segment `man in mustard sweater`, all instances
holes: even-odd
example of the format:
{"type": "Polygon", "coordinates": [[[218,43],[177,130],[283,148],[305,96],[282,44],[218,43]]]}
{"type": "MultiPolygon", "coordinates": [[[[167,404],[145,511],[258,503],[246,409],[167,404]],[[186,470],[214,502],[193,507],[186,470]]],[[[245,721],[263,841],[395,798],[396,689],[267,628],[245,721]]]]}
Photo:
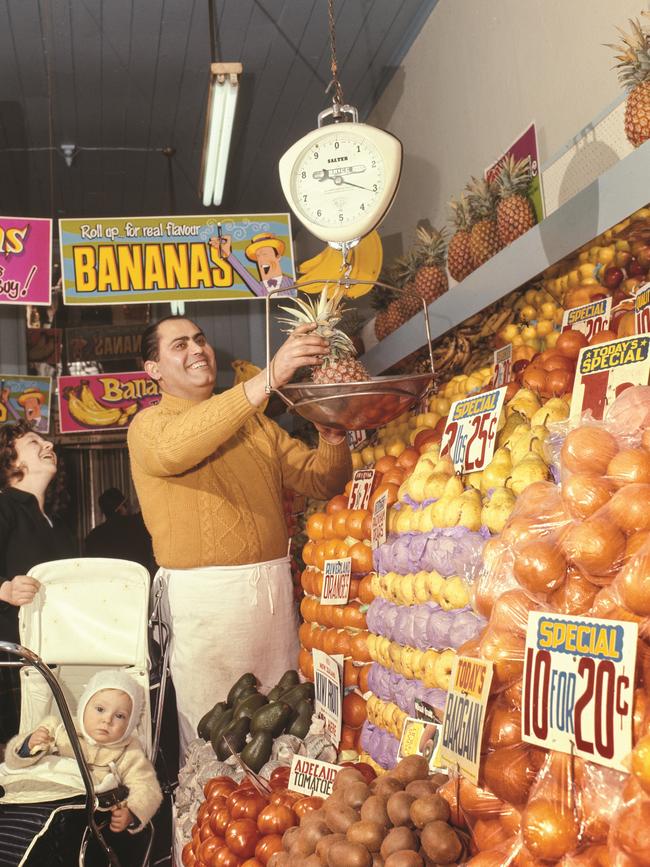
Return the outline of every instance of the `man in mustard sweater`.
{"type": "MultiPolygon", "coordinates": [[[[176,691],[182,752],[195,735],[197,722],[217,701],[224,700],[230,686],[245,671],[255,672],[263,686],[272,686],[285,670],[297,666],[298,644],[288,553],[288,534],[282,506],[282,487],[322,500],[340,492],[352,474],[351,459],[344,432],[319,427],[319,447],[312,451],[258,411],[265,400],[266,371],[218,396],[213,394],[216,377],[215,354],[198,325],[184,317],[168,317],[150,326],[143,335],[142,350],[145,370],[162,387],[161,403],[136,415],[127,432],[131,469],[144,520],[152,538],[171,638],[170,667],[176,691]]],[[[317,363],[327,350],[329,342],[312,333],[314,326],[301,326],[284,342],[271,362],[272,385],[286,385],[299,367],[317,363]]]]}

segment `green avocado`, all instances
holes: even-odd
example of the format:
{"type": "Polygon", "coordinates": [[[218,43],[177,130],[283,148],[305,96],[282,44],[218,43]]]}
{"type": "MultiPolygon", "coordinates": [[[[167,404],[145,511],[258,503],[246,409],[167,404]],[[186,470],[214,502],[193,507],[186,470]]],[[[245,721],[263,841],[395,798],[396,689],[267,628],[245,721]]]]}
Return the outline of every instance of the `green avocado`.
{"type": "Polygon", "coordinates": [[[241,752],[240,758],[253,772],[258,773],[265,763],[270,759],[273,743],[273,735],[267,731],[258,731],[244,748],[241,752]]]}
{"type": "Polygon", "coordinates": [[[296,670],[292,669],[285,672],[277,683],[276,686],[283,691],[285,691],[299,684],[300,680],[298,672],[296,670]]]}
{"type": "Polygon", "coordinates": [[[235,707],[233,713],[233,719],[236,720],[242,717],[252,717],[254,712],[268,703],[267,697],[257,691],[242,698],[235,707]]]}
{"type": "Polygon", "coordinates": [[[288,704],[295,710],[297,710],[299,702],[304,699],[313,700],[314,696],[314,685],[310,682],[305,682],[291,688],[280,696],[280,701],[288,704]]]}
{"type": "Polygon", "coordinates": [[[274,738],[281,734],[291,717],[292,711],[291,706],[284,702],[280,701],[267,704],[256,711],[253,715],[250,722],[250,728],[252,735],[262,731],[269,732],[274,738]]]}
{"type": "Polygon", "coordinates": [[[278,686],[274,686],[267,695],[267,698],[270,703],[277,701],[285,690],[284,690],[278,686]]]}
{"type": "Polygon", "coordinates": [[[297,737],[301,739],[305,738],[310,728],[313,714],[313,703],[307,699],[303,699],[298,703],[297,714],[287,729],[286,733],[297,737]]]}
{"type": "Polygon", "coordinates": [[[246,716],[236,720],[232,720],[230,724],[222,728],[216,744],[213,740],[213,748],[219,760],[224,761],[231,756],[233,751],[239,753],[245,745],[250,721],[246,716]]]}
{"type": "Polygon", "coordinates": [[[231,723],[233,719],[233,713],[232,709],[228,709],[221,715],[211,727],[210,732],[210,739],[213,746],[215,746],[223,729],[231,723]]]}
{"type": "Polygon", "coordinates": [[[197,727],[197,735],[207,741],[211,736],[211,731],[213,727],[219,720],[228,707],[226,702],[219,702],[212,707],[201,719],[197,727]]]}
{"type": "Polygon", "coordinates": [[[249,695],[251,692],[251,688],[256,690],[257,686],[257,679],[253,673],[244,673],[232,686],[227,697],[227,702],[230,707],[234,707],[243,695],[244,691],[248,689],[249,695]]]}

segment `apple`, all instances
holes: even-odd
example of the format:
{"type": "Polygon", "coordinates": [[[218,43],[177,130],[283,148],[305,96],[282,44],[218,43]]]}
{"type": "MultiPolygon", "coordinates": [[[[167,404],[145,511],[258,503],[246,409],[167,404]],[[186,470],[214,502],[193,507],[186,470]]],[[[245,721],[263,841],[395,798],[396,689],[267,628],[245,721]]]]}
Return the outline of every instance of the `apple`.
{"type": "Polygon", "coordinates": [[[521,383],[522,378],[524,372],[530,363],[530,361],[526,359],[519,359],[513,363],[512,369],[514,377],[516,382],[521,383]]]}
{"type": "Polygon", "coordinates": [[[636,278],[645,276],[647,269],[643,267],[639,261],[633,256],[626,267],[628,277],[636,278]]]}
{"type": "Polygon", "coordinates": [[[616,289],[623,280],[625,276],[623,270],[618,267],[609,267],[605,269],[602,278],[602,282],[605,287],[609,289],[616,289]]]}
{"type": "Polygon", "coordinates": [[[645,245],[636,251],[636,256],[637,260],[642,267],[647,270],[650,266],[650,246],[645,245]]]}

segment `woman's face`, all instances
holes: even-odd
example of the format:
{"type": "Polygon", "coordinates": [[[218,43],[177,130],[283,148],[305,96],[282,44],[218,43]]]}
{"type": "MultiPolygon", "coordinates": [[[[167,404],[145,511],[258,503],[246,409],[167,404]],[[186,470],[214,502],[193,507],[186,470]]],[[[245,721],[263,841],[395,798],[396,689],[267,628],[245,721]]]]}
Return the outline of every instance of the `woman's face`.
{"type": "Polygon", "coordinates": [[[15,466],[23,471],[23,479],[29,478],[31,482],[41,478],[46,486],[56,473],[57,459],[52,443],[44,439],[35,432],[30,432],[15,440],[14,445],[17,457],[15,466]]]}

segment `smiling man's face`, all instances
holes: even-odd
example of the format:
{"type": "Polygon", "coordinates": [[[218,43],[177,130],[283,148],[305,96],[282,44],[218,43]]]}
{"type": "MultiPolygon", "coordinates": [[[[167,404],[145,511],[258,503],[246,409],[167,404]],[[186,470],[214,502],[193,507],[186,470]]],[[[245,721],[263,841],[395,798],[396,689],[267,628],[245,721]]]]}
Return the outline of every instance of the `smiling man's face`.
{"type": "Polygon", "coordinates": [[[157,361],[152,360],[145,362],[145,369],[149,375],[159,383],[163,391],[177,397],[194,400],[208,398],[212,393],[216,379],[216,361],[214,352],[200,328],[189,319],[170,319],[161,322],[158,328],[158,341],[159,357],[157,361]]]}

